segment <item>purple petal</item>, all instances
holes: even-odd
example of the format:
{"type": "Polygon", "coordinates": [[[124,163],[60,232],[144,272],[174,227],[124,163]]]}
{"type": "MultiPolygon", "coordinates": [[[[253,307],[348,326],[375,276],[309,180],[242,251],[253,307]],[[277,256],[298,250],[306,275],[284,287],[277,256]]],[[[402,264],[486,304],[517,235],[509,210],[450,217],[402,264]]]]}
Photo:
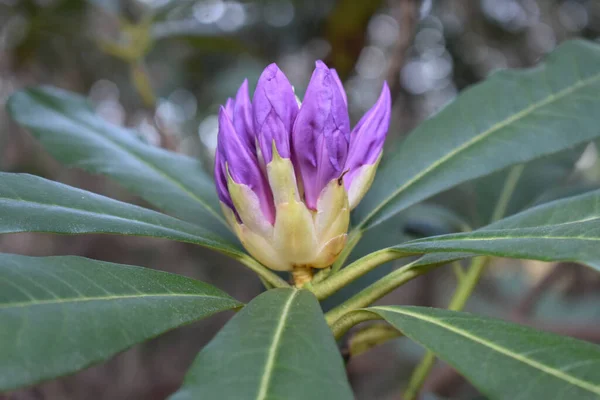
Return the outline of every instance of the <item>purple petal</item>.
{"type": "Polygon", "coordinates": [[[330,69],[332,76],[337,85],[339,90],[342,94],[344,102],[347,106],[347,96],[342,82],[338,75],[336,70],[332,68],[333,69],[330,69]]]}
{"type": "Polygon", "coordinates": [[[374,164],[380,156],[388,129],[391,115],[391,98],[388,85],[385,81],[379,98],[373,107],[362,117],[353,130],[350,136],[350,147],[345,167],[348,172],[344,177],[345,189],[349,189],[351,182],[357,171],[361,166],[374,164]]]}
{"type": "Polygon", "coordinates": [[[236,132],[232,123],[226,112],[225,108],[221,107],[219,114],[218,148],[226,163],[228,172],[236,183],[248,186],[258,196],[262,212],[272,225],[275,219],[275,214],[272,194],[269,186],[258,164],[257,159],[245,142],[236,132]]]}
{"type": "Polygon", "coordinates": [[[339,178],[343,170],[347,155],[350,138],[349,117],[343,94],[336,78],[328,68],[321,61],[317,61],[316,66],[307,89],[300,111],[294,125],[292,137],[293,155],[294,165],[299,171],[305,194],[305,202],[310,209],[316,209],[318,197],[324,187],[333,179],[339,178]]]}
{"type": "Polygon", "coordinates": [[[234,114],[235,102],[233,99],[229,98],[228,98],[225,105],[225,110],[228,116],[231,120],[233,120],[234,114]]]}
{"type": "Polygon", "coordinates": [[[256,153],[256,146],[252,112],[252,106],[249,95],[248,88],[248,82],[245,78],[236,95],[235,100],[232,120],[237,133],[247,144],[249,148],[253,150],[253,153],[256,153]]]}
{"type": "Polygon", "coordinates": [[[217,192],[219,199],[231,209],[235,211],[233,203],[228,191],[227,184],[227,180],[225,168],[225,161],[223,155],[222,156],[217,148],[215,155],[214,177],[216,184],[217,192]]]}
{"type": "Polygon", "coordinates": [[[271,64],[264,70],[259,79],[253,99],[254,126],[260,149],[267,165],[272,159],[272,145],[274,141],[279,154],[285,158],[290,158],[290,133],[298,111],[298,107],[291,84],[276,64],[271,64]]]}

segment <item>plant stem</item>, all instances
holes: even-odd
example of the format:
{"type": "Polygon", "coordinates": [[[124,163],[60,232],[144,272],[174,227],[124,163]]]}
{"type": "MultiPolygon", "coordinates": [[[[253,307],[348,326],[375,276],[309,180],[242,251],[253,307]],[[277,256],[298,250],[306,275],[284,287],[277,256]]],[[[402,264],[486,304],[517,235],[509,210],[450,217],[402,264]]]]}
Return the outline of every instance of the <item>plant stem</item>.
{"type": "Polygon", "coordinates": [[[462,266],[459,261],[455,261],[453,262],[452,263],[452,267],[458,283],[460,284],[463,280],[466,274],[462,266]]]}
{"type": "Polygon", "coordinates": [[[291,287],[287,282],[255,260],[251,257],[245,254],[241,253],[236,253],[234,254],[228,253],[229,255],[233,255],[236,259],[256,273],[263,279],[274,287],[276,288],[287,287],[291,287]]]}
{"type": "Polygon", "coordinates": [[[331,271],[331,267],[327,267],[318,271],[318,272],[313,275],[313,279],[311,282],[314,284],[318,283],[324,280],[330,275],[331,271]]]}
{"type": "Polygon", "coordinates": [[[521,176],[525,166],[525,164],[520,164],[512,167],[508,175],[505,180],[503,188],[497,203],[492,214],[491,219],[491,223],[495,222],[504,217],[509,203],[518,182],[521,176]]]}
{"type": "Polygon", "coordinates": [[[130,62],[130,76],[136,90],[145,106],[149,108],[154,108],[156,105],[156,96],[148,73],[141,59],[130,62]]]}
{"type": "MultiPolygon", "coordinates": [[[[472,260],[467,272],[459,282],[459,284],[452,297],[448,307],[449,310],[458,311],[463,309],[468,299],[474,290],[490,258],[488,257],[477,257],[472,260]]],[[[524,169],[524,164],[513,166],[505,180],[502,191],[494,209],[491,218],[492,223],[502,218],[505,214],[514,191],[524,169]]],[[[403,397],[406,400],[414,400],[419,392],[435,362],[435,355],[429,350],[413,372],[409,381],[408,387],[403,397]]]]}
{"type": "Polygon", "coordinates": [[[434,353],[428,350],[423,358],[414,370],[409,381],[408,386],[402,398],[406,400],[411,400],[415,399],[419,392],[423,384],[434,364],[436,358],[434,353]]]}
{"type": "Polygon", "coordinates": [[[387,262],[403,257],[406,255],[391,248],[386,248],[370,254],[356,261],[338,273],[331,275],[326,279],[320,282],[313,284],[312,290],[319,300],[325,299],[356,279],[362,276],[376,267],[387,262]]]}
{"type": "Polygon", "coordinates": [[[403,336],[397,329],[387,324],[383,323],[381,324],[375,324],[359,331],[353,335],[349,342],[349,352],[351,357],[357,356],[389,340],[403,336]]]}
{"type": "Polygon", "coordinates": [[[347,242],[344,248],[331,268],[331,274],[337,273],[342,267],[348,257],[356,245],[362,237],[362,233],[361,229],[357,227],[352,230],[348,236],[347,242]]]}
{"type": "Polygon", "coordinates": [[[436,264],[428,266],[421,266],[417,268],[412,268],[412,262],[399,269],[389,274],[366,288],[335,308],[326,313],[325,318],[330,326],[336,325],[339,320],[350,312],[368,306],[388,293],[405,283],[417,277],[442,264],[436,264]]]}
{"type": "Polygon", "coordinates": [[[266,280],[260,275],[258,275],[259,278],[265,289],[269,290],[270,289],[274,288],[274,287],[271,283],[266,280]]]}
{"type": "Polygon", "coordinates": [[[311,267],[304,265],[299,266],[295,266],[292,270],[292,275],[294,284],[297,288],[301,288],[312,280],[313,276],[313,272],[311,267]]]}
{"type": "Polygon", "coordinates": [[[339,339],[353,326],[359,323],[371,320],[383,319],[380,316],[372,312],[364,310],[357,310],[347,313],[333,324],[331,325],[331,329],[335,338],[339,339]]]}
{"type": "Polygon", "coordinates": [[[449,304],[448,309],[454,311],[458,311],[464,308],[466,302],[472,293],[480,278],[489,260],[489,257],[478,257],[473,259],[461,283],[455,292],[449,304]]]}

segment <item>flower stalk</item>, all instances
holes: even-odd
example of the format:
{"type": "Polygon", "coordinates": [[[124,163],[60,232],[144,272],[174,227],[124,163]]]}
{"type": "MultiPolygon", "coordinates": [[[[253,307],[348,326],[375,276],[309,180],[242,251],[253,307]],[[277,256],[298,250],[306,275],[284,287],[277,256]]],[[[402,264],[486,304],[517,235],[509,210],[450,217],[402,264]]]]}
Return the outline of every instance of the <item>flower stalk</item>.
{"type": "Polygon", "coordinates": [[[350,339],[348,344],[350,356],[353,357],[357,356],[375,347],[392,339],[398,338],[402,335],[397,329],[385,323],[377,323],[355,332],[350,339]]]}
{"type": "Polygon", "coordinates": [[[313,269],[309,266],[301,265],[303,266],[294,266],[292,270],[292,274],[294,285],[299,288],[302,288],[306,284],[312,281],[313,277],[313,269]]]}
{"type": "Polygon", "coordinates": [[[331,327],[346,314],[368,306],[398,287],[440,265],[436,264],[428,266],[423,266],[413,267],[413,263],[411,263],[387,275],[361,291],[343,303],[329,311],[325,315],[326,320],[331,327]]]}
{"type": "Polygon", "coordinates": [[[336,274],[333,274],[326,279],[314,285],[313,292],[319,300],[325,299],[355,280],[382,264],[405,256],[407,255],[390,248],[386,248],[367,255],[351,264],[336,274]]]}

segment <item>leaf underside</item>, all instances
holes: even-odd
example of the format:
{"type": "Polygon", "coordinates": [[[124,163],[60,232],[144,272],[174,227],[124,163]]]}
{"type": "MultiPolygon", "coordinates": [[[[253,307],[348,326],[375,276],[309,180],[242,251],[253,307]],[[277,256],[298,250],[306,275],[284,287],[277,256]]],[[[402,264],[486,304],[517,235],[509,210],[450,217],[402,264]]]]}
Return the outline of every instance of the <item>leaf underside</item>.
{"type": "Polygon", "coordinates": [[[105,175],[114,180],[160,209],[187,221],[200,224],[205,228],[227,239],[233,239],[221,214],[212,178],[207,175],[198,160],[146,144],[132,131],[110,123],[96,115],[83,97],[57,88],[47,87],[35,87],[12,94],[7,104],[7,110],[20,125],[28,129],[57,160],[68,166],[81,168],[91,173],[105,175]]]}

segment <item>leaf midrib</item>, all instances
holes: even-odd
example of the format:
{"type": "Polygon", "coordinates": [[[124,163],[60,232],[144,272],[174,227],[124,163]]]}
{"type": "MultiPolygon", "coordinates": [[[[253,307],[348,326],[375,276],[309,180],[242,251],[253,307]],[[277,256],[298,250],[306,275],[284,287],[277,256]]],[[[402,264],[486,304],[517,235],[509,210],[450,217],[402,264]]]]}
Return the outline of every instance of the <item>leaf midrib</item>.
{"type": "MultiPolygon", "coordinates": [[[[61,114],[70,120],[80,123],[85,126],[97,136],[105,139],[137,160],[168,180],[176,186],[183,190],[183,192],[198,202],[218,220],[226,227],[229,228],[226,222],[222,217],[222,216],[211,207],[201,198],[179,181],[164,171],[158,168],[144,159],[139,155],[108,136],[100,135],[96,134],[96,127],[83,120],[78,119],[67,113],[61,114]]],[[[44,96],[40,96],[37,92],[36,98],[47,107],[56,112],[62,112],[61,108],[56,108],[52,102],[47,102],[44,96]]]]}
{"type": "Polygon", "coordinates": [[[583,80],[577,80],[573,85],[554,93],[552,93],[543,100],[532,104],[528,107],[493,125],[489,128],[460,146],[457,147],[436,161],[399,187],[399,188],[386,198],[376,207],[357,225],[356,229],[367,230],[377,225],[378,223],[373,224],[364,229],[364,226],[382,209],[396,197],[423,177],[439,167],[458,154],[473,146],[488,136],[512,123],[528,116],[538,109],[561,99],[565,96],[595,81],[600,79],[600,72],[583,80]]]}
{"type": "MultiPolygon", "coordinates": [[[[37,201],[11,198],[13,197],[0,197],[0,200],[7,200],[19,203],[27,203],[36,205],[61,209],[76,213],[87,214],[94,216],[108,218],[121,221],[135,223],[150,228],[158,228],[172,233],[173,237],[164,236],[165,239],[176,239],[179,241],[194,244],[199,244],[211,246],[214,249],[225,251],[229,254],[240,254],[239,251],[227,243],[223,243],[211,238],[204,237],[194,233],[191,233],[157,224],[133,218],[122,217],[114,214],[107,214],[95,211],[86,210],[81,208],[70,207],[49,203],[44,203],[37,201]],[[185,235],[189,237],[186,241],[180,235],[185,235]]],[[[156,235],[144,234],[132,234],[124,232],[100,231],[95,231],[92,233],[111,233],[128,236],[161,237],[156,235]]],[[[159,213],[161,217],[173,218],[184,224],[188,223],[171,216],[159,213]]],[[[129,206],[138,207],[132,204],[123,203],[129,206]]],[[[143,211],[152,212],[156,212],[151,210],[143,209],[143,211]]],[[[112,202],[117,200],[105,198],[112,202]]],[[[197,225],[192,225],[195,229],[197,225]]],[[[213,233],[206,234],[214,235],[213,233]]]]}
{"type": "MultiPolygon", "coordinates": [[[[554,223],[542,224],[533,226],[529,226],[506,228],[498,228],[492,230],[493,226],[488,226],[481,229],[480,231],[505,231],[527,229],[547,228],[551,228],[582,223],[600,220],[600,215],[594,215],[588,217],[577,220],[567,221],[558,223],[554,223]]],[[[557,207],[553,203],[552,208],[557,207]]],[[[516,219],[518,216],[517,214],[514,218],[516,219]]],[[[526,213],[529,211],[525,211],[522,213],[526,213]]],[[[600,192],[597,193],[600,195],[600,192]]]]}
{"type": "MultiPolygon", "coordinates": [[[[133,218],[129,218],[110,214],[73,207],[69,207],[50,203],[46,203],[30,200],[26,200],[21,198],[17,199],[9,197],[0,196],[0,200],[7,200],[19,203],[25,203],[52,208],[55,208],[77,213],[99,217],[108,218],[125,222],[136,223],[146,227],[159,228],[174,233],[176,237],[183,234],[189,236],[189,242],[193,244],[198,244],[204,242],[210,243],[219,249],[227,244],[220,243],[211,238],[206,238],[187,232],[167,227],[162,225],[141,220],[133,218]],[[192,238],[198,238],[195,240],[192,238]]],[[[125,203],[127,206],[136,207],[138,206],[125,203]]],[[[163,214],[159,215],[170,218],[174,218],[163,214]]],[[[157,237],[153,235],[141,235],[144,236],[157,237]]],[[[128,233],[120,232],[119,234],[126,235],[128,233]]],[[[152,212],[154,211],[144,209],[144,211],[152,212]]],[[[106,198],[112,202],[116,200],[106,198]]],[[[184,224],[187,222],[179,221],[184,224]]],[[[101,232],[93,232],[97,234],[101,232]]]]}
{"type": "Polygon", "coordinates": [[[191,294],[161,293],[150,293],[146,294],[124,295],[90,296],[92,297],[78,297],[60,298],[23,302],[5,303],[0,305],[0,309],[20,308],[23,307],[45,305],[50,305],[68,303],[76,303],[98,301],[110,301],[132,299],[147,298],[151,297],[156,298],[183,298],[188,297],[205,298],[209,298],[222,300],[235,301],[227,298],[213,295],[191,294]]]}
{"type": "Polygon", "coordinates": [[[369,308],[368,311],[379,310],[396,313],[408,316],[433,324],[478,343],[508,357],[528,365],[556,378],[563,380],[590,392],[600,395],[600,386],[594,385],[562,371],[548,366],[519,354],[497,344],[484,339],[464,330],[445,323],[439,319],[412,312],[405,310],[400,310],[384,306],[369,308]]]}
{"type": "Polygon", "coordinates": [[[257,400],[265,400],[268,394],[268,390],[272,378],[275,361],[280,345],[282,334],[290,312],[291,305],[296,296],[298,295],[299,291],[294,290],[286,302],[282,310],[282,313],[276,328],[271,345],[268,352],[267,361],[265,365],[265,369],[262,376],[257,396],[257,400]]]}
{"type": "MultiPolygon", "coordinates": [[[[527,239],[554,240],[569,240],[592,241],[600,241],[600,237],[565,236],[540,236],[515,235],[513,236],[496,236],[474,237],[457,237],[449,238],[429,239],[425,239],[419,242],[413,242],[412,244],[416,245],[424,243],[429,243],[433,244],[436,243],[456,241],[491,241],[504,240],[527,239]]],[[[401,245],[398,247],[402,247],[405,245],[401,245]]],[[[411,246],[408,243],[407,246],[411,246]]]]}

